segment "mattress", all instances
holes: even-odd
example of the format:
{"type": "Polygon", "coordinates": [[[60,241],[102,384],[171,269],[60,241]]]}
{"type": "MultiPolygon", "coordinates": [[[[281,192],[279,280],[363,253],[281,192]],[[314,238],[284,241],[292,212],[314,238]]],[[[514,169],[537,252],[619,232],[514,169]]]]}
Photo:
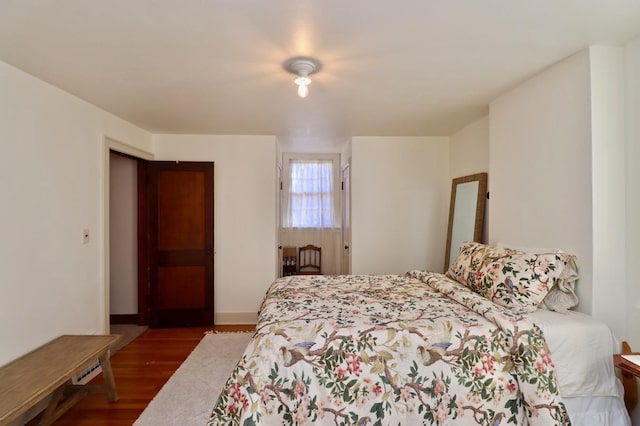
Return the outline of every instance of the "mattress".
{"type": "Polygon", "coordinates": [[[540,309],[530,315],[530,320],[542,330],[551,353],[558,375],[559,389],[573,425],[626,426],[632,425],[624,405],[622,385],[616,376],[611,356],[620,351],[620,342],[606,324],[580,312],[570,311],[566,314],[540,309]]]}

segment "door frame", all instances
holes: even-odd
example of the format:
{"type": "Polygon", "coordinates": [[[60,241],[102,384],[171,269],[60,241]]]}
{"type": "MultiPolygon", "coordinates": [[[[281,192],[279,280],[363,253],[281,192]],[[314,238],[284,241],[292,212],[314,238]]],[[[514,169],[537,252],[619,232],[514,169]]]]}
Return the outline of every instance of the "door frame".
{"type": "MultiPolygon", "coordinates": [[[[103,179],[103,219],[102,239],[103,243],[102,250],[102,268],[103,294],[104,302],[102,315],[103,321],[102,329],[104,333],[110,333],[110,237],[109,239],[110,224],[110,151],[112,151],[132,157],[139,160],[151,161],[154,160],[154,154],[148,151],[143,150],[124,143],[106,135],[103,135],[103,171],[102,175],[103,179]]],[[[140,307],[140,299],[138,303],[140,307]]]]}
{"type": "Polygon", "coordinates": [[[149,325],[151,320],[149,318],[150,312],[149,300],[150,296],[149,287],[150,279],[149,275],[150,271],[148,235],[148,181],[148,165],[150,161],[139,159],[137,163],[137,262],[138,266],[137,271],[138,318],[139,325],[149,325]]]}

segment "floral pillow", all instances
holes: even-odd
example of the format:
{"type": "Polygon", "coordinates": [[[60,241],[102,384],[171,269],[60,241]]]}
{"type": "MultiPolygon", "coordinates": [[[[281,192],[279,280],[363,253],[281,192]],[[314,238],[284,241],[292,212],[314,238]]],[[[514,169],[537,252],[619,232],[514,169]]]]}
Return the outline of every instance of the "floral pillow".
{"type": "MultiPolygon", "coordinates": [[[[561,313],[568,313],[568,310],[578,305],[579,299],[575,292],[574,288],[577,281],[580,277],[577,271],[577,265],[576,258],[572,255],[572,259],[568,262],[559,278],[555,280],[555,284],[545,297],[539,308],[555,311],[561,313]]],[[[562,250],[555,248],[535,248],[514,246],[497,243],[498,246],[507,247],[528,253],[563,253],[562,250]]]]}
{"type": "Polygon", "coordinates": [[[574,267],[574,256],[563,252],[543,253],[528,253],[503,247],[489,246],[474,242],[466,242],[461,245],[458,255],[445,275],[457,281],[499,305],[522,311],[531,312],[542,306],[546,296],[550,293],[549,304],[555,303],[557,309],[547,306],[553,310],[564,311],[572,303],[577,305],[577,296],[570,301],[566,298],[574,292],[566,293],[569,280],[572,286],[577,276],[574,267]],[[556,302],[556,296],[560,296],[560,300],[556,302]],[[559,284],[565,287],[560,289],[559,284]],[[562,290],[560,295],[558,290],[562,290]]]}
{"type": "Polygon", "coordinates": [[[453,263],[445,273],[446,276],[460,283],[469,287],[473,287],[473,283],[475,279],[475,273],[479,270],[486,246],[482,244],[473,242],[463,242],[460,246],[458,253],[453,263]]]}
{"type": "Polygon", "coordinates": [[[564,253],[548,253],[538,254],[513,251],[507,255],[494,257],[486,255],[481,268],[477,271],[474,290],[488,299],[499,305],[527,312],[535,311],[563,274],[567,265],[574,260],[574,256],[564,253]]]}
{"type": "Polygon", "coordinates": [[[473,289],[477,288],[476,282],[478,273],[483,266],[484,259],[488,256],[491,258],[504,256],[515,253],[519,253],[518,251],[500,247],[490,246],[476,242],[463,242],[460,246],[458,253],[453,263],[445,273],[448,277],[468,287],[473,289]]]}

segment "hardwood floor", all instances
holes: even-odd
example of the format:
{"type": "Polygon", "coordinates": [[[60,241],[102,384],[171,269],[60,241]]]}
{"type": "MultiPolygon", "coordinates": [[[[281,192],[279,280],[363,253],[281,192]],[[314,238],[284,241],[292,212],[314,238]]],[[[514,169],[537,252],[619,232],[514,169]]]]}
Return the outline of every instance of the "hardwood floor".
{"type": "MultiPolygon", "coordinates": [[[[54,425],[61,426],[81,425],[102,426],[131,426],[153,398],[200,341],[207,330],[224,331],[255,331],[255,325],[238,325],[236,326],[214,326],[194,328],[149,329],[131,343],[111,357],[111,363],[119,396],[118,402],[109,403],[104,394],[89,394],[60,418],[54,425]]],[[[102,377],[98,376],[93,382],[102,383],[102,377]]],[[[28,424],[37,425],[37,418],[28,424]]]]}

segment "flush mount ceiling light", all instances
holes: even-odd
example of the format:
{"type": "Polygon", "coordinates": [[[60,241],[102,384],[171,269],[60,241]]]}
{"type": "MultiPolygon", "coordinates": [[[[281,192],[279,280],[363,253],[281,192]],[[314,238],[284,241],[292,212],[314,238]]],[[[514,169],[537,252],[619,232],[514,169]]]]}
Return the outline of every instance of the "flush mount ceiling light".
{"type": "Polygon", "coordinates": [[[294,81],[298,86],[298,95],[302,98],[307,97],[309,90],[308,86],[311,82],[311,78],[309,76],[319,71],[321,67],[321,65],[319,61],[313,58],[307,57],[295,57],[285,61],[284,66],[285,70],[298,76],[294,81]]]}

